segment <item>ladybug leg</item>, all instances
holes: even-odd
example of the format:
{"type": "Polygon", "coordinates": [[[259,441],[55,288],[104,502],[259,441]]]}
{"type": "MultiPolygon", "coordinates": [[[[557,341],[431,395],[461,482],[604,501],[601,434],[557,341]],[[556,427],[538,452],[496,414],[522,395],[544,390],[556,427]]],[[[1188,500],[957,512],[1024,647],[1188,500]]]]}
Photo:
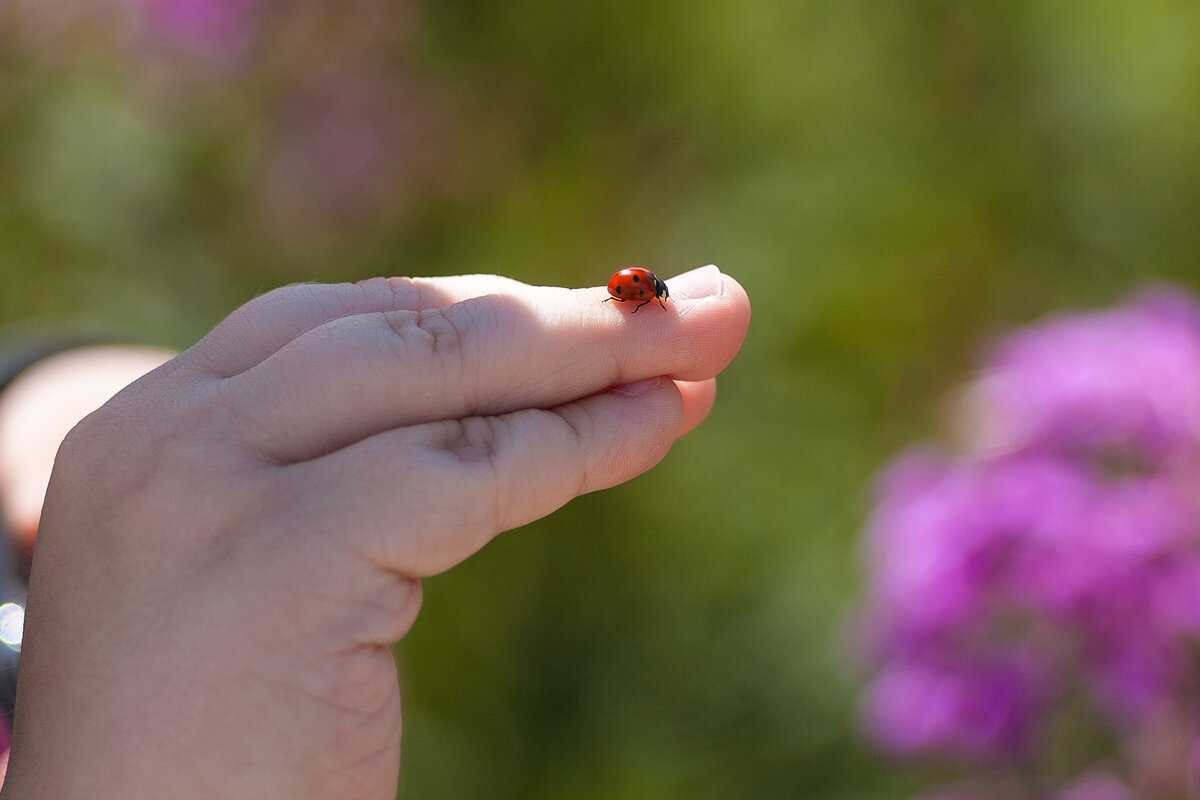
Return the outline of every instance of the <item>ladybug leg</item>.
{"type": "Polygon", "coordinates": [[[636,313],[638,311],[637,310],[651,302],[650,300],[645,300],[637,306],[634,309],[632,313],[636,313]]]}
{"type": "Polygon", "coordinates": [[[665,305],[663,302],[662,298],[660,297],[658,300],[660,304],[660,305],[665,311],[665,305]]]}

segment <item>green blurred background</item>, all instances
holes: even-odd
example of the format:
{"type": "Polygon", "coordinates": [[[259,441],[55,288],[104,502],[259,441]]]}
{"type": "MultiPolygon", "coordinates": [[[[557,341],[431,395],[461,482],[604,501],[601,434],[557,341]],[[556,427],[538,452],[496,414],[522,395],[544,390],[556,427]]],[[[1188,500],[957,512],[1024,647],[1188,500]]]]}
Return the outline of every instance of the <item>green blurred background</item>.
{"type": "Polygon", "coordinates": [[[714,261],[748,288],[756,313],[744,351],[725,376],[709,423],[680,442],[662,465],[628,485],[577,500],[548,519],[502,537],[457,570],[428,581],[424,613],[399,651],[405,681],[406,729],[401,798],[905,798],[922,778],[874,756],[856,737],[856,671],[840,634],[858,584],[855,541],[869,504],[871,477],[899,447],[939,431],[939,405],[991,336],[1060,307],[1110,303],[1149,279],[1194,284],[1200,276],[1200,6],[1184,0],[975,2],[508,1],[415,3],[323,0],[0,0],[0,320],[89,319],[119,325],[133,337],[184,348],[250,296],[286,282],[487,271],[545,284],[602,285],[617,266],[641,263],[665,275],[714,261]]]}

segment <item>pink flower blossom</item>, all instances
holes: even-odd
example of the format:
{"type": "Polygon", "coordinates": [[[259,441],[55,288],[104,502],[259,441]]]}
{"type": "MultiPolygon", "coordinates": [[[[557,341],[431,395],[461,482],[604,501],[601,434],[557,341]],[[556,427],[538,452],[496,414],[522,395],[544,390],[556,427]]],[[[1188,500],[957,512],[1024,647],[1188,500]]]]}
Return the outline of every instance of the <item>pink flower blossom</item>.
{"type": "MultiPolygon", "coordinates": [[[[864,718],[873,739],[890,752],[985,759],[1035,772],[1055,718],[1069,702],[1117,741],[1141,742],[1167,711],[1191,720],[1183,735],[1195,737],[1200,726],[1200,330],[1200,307],[1184,294],[1160,287],[1117,309],[1057,318],[1012,335],[996,347],[968,400],[976,432],[965,455],[921,452],[902,456],[884,475],[867,532],[865,558],[870,574],[861,620],[874,675],[864,699],[864,718]]],[[[1128,800],[1124,783],[1106,773],[1095,773],[1064,790],[1059,800],[1128,800]]],[[[1134,776],[1164,769],[1139,763],[1136,755],[1128,766],[1134,776]]],[[[1179,763],[1170,768],[1180,777],[1191,767],[1179,763]]]]}

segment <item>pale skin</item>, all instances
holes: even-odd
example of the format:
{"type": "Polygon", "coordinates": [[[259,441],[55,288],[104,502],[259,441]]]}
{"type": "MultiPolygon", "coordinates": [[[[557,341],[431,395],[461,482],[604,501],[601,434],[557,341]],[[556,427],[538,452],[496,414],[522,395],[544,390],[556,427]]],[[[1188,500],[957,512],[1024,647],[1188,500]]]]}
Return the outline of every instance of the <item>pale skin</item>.
{"type": "Polygon", "coordinates": [[[575,290],[530,286],[495,276],[374,280],[357,284],[295,286],[269,293],[236,311],[198,344],[138,380],[71,431],[58,454],[38,531],[22,660],[13,755],[2,798],[362,798],[394,798],[400,762],[401,700],[391,647],[408,632],[422,603],[421,579],[454,567],[497,535],[549,514],[576,496],[626,482],[660,462],[676,439],[704,420],[715,399],[715,377],[735,357],[749,325],[749,301],[737,282],[709,266],[669,280],[670,301],[633,317],[598,288],[575,290]]]}

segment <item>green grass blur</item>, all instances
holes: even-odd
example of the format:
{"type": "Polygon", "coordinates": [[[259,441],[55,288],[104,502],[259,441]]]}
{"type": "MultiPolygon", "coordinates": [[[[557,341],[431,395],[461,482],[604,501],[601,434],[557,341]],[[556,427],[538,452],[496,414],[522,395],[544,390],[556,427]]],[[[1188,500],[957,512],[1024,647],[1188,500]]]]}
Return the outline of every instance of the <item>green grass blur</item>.
{"type": "Polygon", "coordinates": [[[248,297],[286,282],[494,271],[538,284],[601,285],[619,265],[645,264],[665,276],[713,261],[748,288],[756,313],[743,353],[724,376],[715,413],[656,469],[628,485],[580,499],[543,521],[503,536],[460,568],[427,582],[424,614],[399,650],[406,692],[403,798],[517,799],[907,798],[920,779],[875,756],[856,738],[856,670],[840,636],[858,584],[856,549],[874,472],[899,448],[939,431],[939,405],[993,335],[1061,307],[1109,303],[1149,280],[1200,281],[1200,6],[1175,0],[970,3],[928,0],[881,2],[472,2],[339,4],[314,0],[260,5],[248,46],[212,52],[187,39],[166,41],[121,22],[123,3],[0,3],[0,322],[83,318],[118,325],[134,337],[185,347],[248,297]]]}

